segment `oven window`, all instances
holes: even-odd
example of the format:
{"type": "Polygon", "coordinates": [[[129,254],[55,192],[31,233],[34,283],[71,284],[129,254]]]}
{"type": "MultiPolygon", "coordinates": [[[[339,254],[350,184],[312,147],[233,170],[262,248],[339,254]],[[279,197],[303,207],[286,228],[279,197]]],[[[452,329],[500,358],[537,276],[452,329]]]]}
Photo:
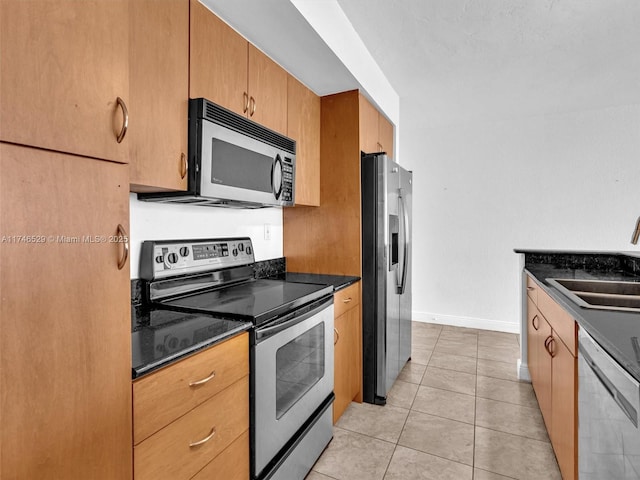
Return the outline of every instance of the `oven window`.
{"type": "Polygon", "coordinates": [[[325,364],[325,343],[324,334],[325,326],[323,321],[278,349],[276,356],[276,415],[278,420],[324,376],[325,364]]]}

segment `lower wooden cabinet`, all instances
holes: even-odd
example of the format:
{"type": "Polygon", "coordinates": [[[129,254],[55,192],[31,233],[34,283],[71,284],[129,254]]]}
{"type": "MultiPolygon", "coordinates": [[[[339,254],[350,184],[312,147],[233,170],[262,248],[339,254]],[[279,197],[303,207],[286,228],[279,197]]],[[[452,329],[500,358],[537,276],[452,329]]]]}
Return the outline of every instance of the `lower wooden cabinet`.
{"type": "Polygon", "coordinates": [[[125,238],[118,233],[118,224],[127,230],[129,216],[128,165],[0,143],[0,292],[0,392],[0,479],[68,479],[131,480],[131,406],[130,285],[129,264],[125,256],[125,238]]]}
{"type": "Polygon", "coordinates": [[[335,324],[334,339],[335,356],[334,363],[334,386],[335,400],[333,406],[333,420],[335,424],[354,399],[361,402],[361,380],[362,376],[361,355],[361,316],[359,296],[360,292],[360,284],[358,283],[336,293],[334,297],[335,324]]]}
{"type": "Polygon", "coordinates": [[[175,480],[204,479],[246,479],[249,475],[249,393],[248,334],[244,333],[159,371],[144,377],[134,383],[134,430],[142,440],[136,441],[134,435],[134,474],[136,480],[157,479],[175,480]],[[170,418],[164,415],[163,405],[173,414],[170,418]],[[149,436],[144,435],[156,431],[149,436]]]}
{"type": "Polygon", "coordinates": [[[556,457],[564,480],[577,480],[577,412],[577,364],[576,339],[577,333],[575,321],[545,292],[538,286],[532,287],[534,282],[528,277],[527,318],[527,332],[528,362],[533,386],[556,457]]]}

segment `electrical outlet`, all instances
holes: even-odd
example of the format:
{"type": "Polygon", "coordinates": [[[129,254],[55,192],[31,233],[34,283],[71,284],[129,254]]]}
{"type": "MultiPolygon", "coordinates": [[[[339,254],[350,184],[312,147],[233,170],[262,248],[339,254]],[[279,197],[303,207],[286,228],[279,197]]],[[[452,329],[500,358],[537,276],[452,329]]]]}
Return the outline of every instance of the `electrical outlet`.
{"type": "Polygon", "coordinates": [[[264,240],[271,240],[271,225],[267,223],[265,223],[264,226],[264,240]]]}

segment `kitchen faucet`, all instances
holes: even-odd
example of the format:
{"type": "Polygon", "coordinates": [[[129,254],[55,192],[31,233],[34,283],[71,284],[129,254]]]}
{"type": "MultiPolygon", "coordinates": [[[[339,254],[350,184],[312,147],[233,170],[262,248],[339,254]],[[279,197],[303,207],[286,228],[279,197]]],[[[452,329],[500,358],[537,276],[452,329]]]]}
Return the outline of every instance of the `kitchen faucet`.
{"type": "Polygon", "coordinates": [[[635,229],[632,236],[631,243],[635,245],[637,243],[640,236],[640,217],[637,218],[635,229]]]}

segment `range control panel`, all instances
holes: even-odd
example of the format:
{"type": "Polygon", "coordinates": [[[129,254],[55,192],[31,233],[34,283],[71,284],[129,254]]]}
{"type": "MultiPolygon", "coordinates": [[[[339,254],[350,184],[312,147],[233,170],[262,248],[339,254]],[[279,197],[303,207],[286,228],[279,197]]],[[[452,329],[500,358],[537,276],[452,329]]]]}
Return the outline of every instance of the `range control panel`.
{"type": "Polygon", "coordinates": [[[254,256],[252,244],[250,238],[226,238],[221,239],[182,241],[145,241],[142,246],[140,272],[141,278],[149,281],[173,276],[211,271],[254,263],[254,256]]]}

